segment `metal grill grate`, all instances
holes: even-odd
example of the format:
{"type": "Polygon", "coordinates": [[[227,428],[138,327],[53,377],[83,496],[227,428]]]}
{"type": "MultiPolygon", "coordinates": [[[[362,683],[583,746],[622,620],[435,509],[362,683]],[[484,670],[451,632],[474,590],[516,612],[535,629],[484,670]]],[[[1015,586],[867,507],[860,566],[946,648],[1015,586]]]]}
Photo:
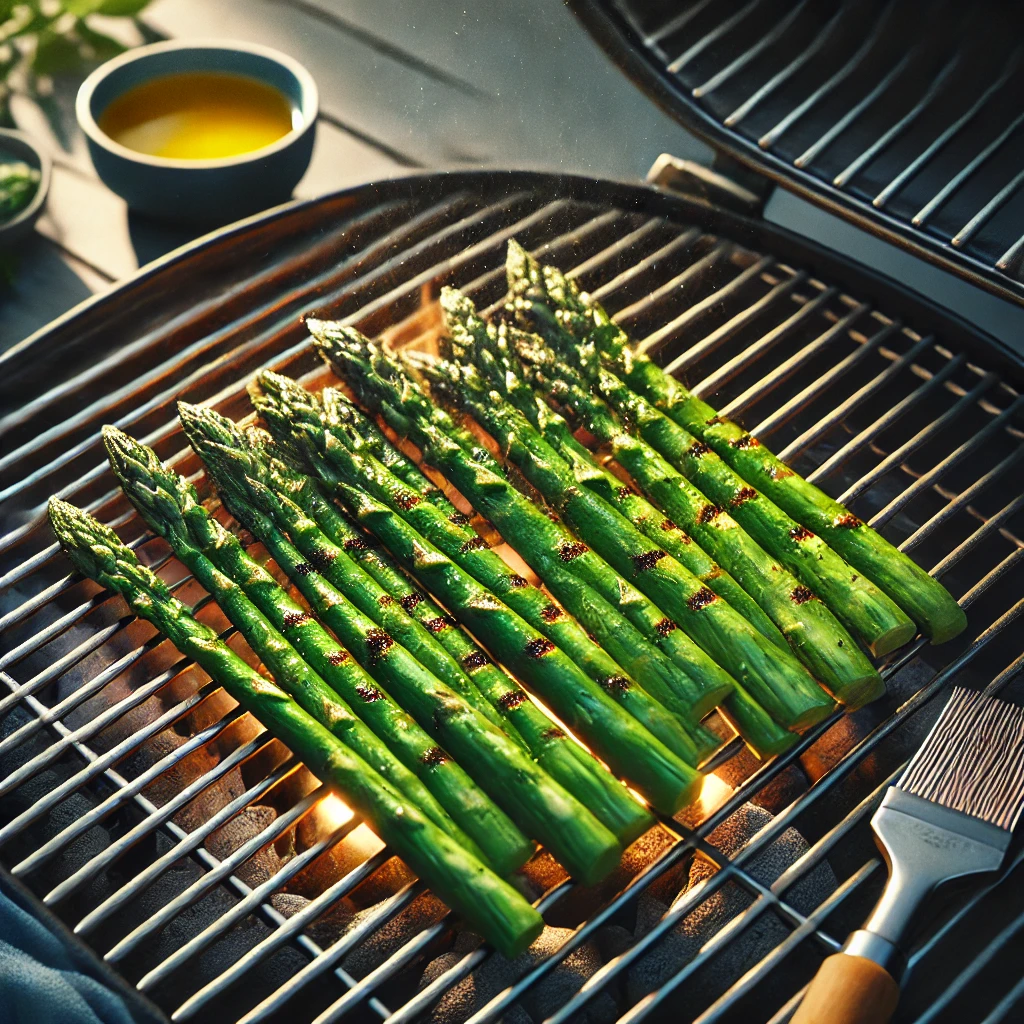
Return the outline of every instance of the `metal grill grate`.
{"type": "Polygon", "coordinates": [[[1024,296],[1024,172],[1019,172],[1024,145],[1024,119],[1019,102],[1024,73],[1020,12],[1015,5],[995,2],[967,5],[927,0],[874,0],[822,5],[799,0],[691,0],[687,3],[577,0],[574,5],[605,45],[688,125],[728,151],[836,210],[989,288],[1020,301],[1024,296]]]}
{"type": "MultiPolygon", "coordinates": [[[[0,684],[0,860],[127,978],[178,1020],[413,1020],[492,956],[452,930],[444,913],[355,820],[346,820],[305,769],[115,598],[71,577],[44,524],[44,500],[57,491],[111,523],[210,621],[233,634],[161,542],[147,535],[105,469],[97,427],[114,420],[188,473],[199,470],[174,418],[174,400],[209,401],[233,417],[249,412],[243,384],[263,365],[318,383],[326,378],[296,318],[315,308],[410,345],[430,337],[440,285],[459,284],[485,306],[502,296],[504,242],[512,236],[575,274],[655,356],[756,432],[939,575],[970,610],[967,639],[937,649],[916,642],[885,664],[889,695],[861,712],[821,723],[785,756],[759,769],[734,741],[717,760],[733,789],[635,847],[613,885],[585,892],[548,867],[532,874],[547,920],[575,930],[559,949],[495,996],[473,1021],[498,1020],[595,938],[604,942],[604,964],[549,1012],[551,1021],[579,1021],[598,1011],[630,1021],[687,1013],[702,1020],[783,1019],[816,965],[862,918],[885,877],[866,824],[887,783],[914,749],[953,678],[997,691],[1020,683],[1024,502],[1018,482],[1024,430],[1019,396],[983,345],[947,321],[926,337],[788,256],[786,238],[644,190],[537,176],[462,175],[351,193],[271,220],[241,254],[210,246],[194,257],[201,270],[187,287],[176,265],[134,286],[130,302],[85,311],[26,346],[3,386],[30,401],[2,423],[10,445],[0,463],[4,535],[0,541],[0,684]],[[632,974],[684,918],[729,886],[747,891],[750,903],[648,996],[634,990],[632,974]],[[641,937],[607,947],[608,928],[628,928],[640,900],[686,866],[695,851],[721,867],[641,937]],[[731,856],[715,845],[715,830],[747,803],[775,795],[775,818],[731,856]],[[810,849],[768,884],[756,862],[790,828],[800,829],[810,849]],[[801,911],[793,891],[826,859],[841,883],[819,906],[801,911]],[[729,975],[723,967],[749,937],[772,929],[773,941],[729,975]],[[418,989],[423,965],[445,949],[454,954],[430,984],[418,989]]],[[[1016,856],[996,882],[944,911],[917,952],[900,1019],[929,1022],[969,1005],[972,1017],[1013,1020],[1024,994],[1008,959],[1024,925],[1016,856]]]]}

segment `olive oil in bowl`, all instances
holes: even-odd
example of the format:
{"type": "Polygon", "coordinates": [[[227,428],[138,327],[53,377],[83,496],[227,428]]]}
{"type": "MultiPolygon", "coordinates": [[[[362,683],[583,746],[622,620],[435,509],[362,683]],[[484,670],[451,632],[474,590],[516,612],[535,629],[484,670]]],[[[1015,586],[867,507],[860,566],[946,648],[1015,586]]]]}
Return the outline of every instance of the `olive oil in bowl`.
{"type": "Polygon", "coordinates": [[[210,160],[227,158],[264,148],[291,132],[294,126],[292,105],[282,92],[270,85],[244,75],[221,72],[183,72],[153,78],[129,89],[111,102],[99,117],[99,127],[110,138],[124,147],[149,156],[182,160],[210,160]]]}

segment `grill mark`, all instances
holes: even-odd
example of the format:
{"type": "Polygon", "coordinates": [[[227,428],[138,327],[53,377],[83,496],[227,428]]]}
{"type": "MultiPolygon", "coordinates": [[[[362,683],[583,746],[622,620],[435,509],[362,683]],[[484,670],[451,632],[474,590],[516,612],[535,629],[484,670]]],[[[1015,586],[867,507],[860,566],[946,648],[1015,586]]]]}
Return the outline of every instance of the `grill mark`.
{"type": "Polygon", "coordinates": [[[631,688],[631,682],[627,677],[620,675],[614,675],[605,679],[602,684],[604,689],[612,693],[625,693],[631,688]]]}
{"type": "Polygon", "coordinates": [[[589,551],[589,547],[581,542],[576,541],[571,543],[566,543],[561,546],[559,550],[559,557],[564,562],[569,562],[583,555],[589,551]]]}
{"type": "Polygon", "coordinates": [[[410,612],[424,600],[424,596],[420,593],[414,591],[404,596],[400,599],[400,603],[406,612],[410,612]]]}
{"type": "Polygon", "coordinates": [[[415,494],[406,490],[395,495],[394,500],[398,507],[404,511],[408,511],[416,505],[422,500],[421,496],[415,494]]]}
{"type": "Polygon", "coordinates": [[[378,603],[380,607],[385,607],[389,606],[394,603],[394,599],[391,595],[387,594],[382,594],[378,599],[378,603]]]}
{"type": "Polygon", "coordinates": [[[721,416],[715,415],[705,421],[705,425],[711,426],[719,424],[726,422],[721,416]]]}
{"type": "Polygon", "coordinates": [[[561,521],[558,515],[553,510],[549,509],[544,512],[550,520],[555,523],[559,523],[561,521]]]}
{"type": "Polygon", "coordinates": [[[349,660],[350,656],[349,652],[343,649],[339,649],[327,655],[327,659],[329,663],[337,667],[349,660]]]}
{"type": "Polygon", "coordinates": [[[434,635],[453,625],[453,623],[449,617],[445,616],[441,616],[424,622],[426,629],[434,635]]]}
{"type": "Polygon", "coordinates": [[[730,446],[738,450],[754,449],[760,447],[760,441],[755,437],[749,434],[735,440],[729,442],[730,446]]]}
{"type": "Polygon", "coordinates": [[[466,655],[462,660],[462,664],[467,670],[472,671],[483,667],[488,664],[488,658],[482,651],[476,650],[466,655]]]}
{"type": "Polygon", "coordinates": [[[294,571],[299,575],[303,577],[307,577],[315,572],[316,572],[316,567],[309,562],[301,562],[294,567],[294,571]]]}
{"type": "Polygon", "coordinates": [[[678,529],[677,525],[673,520],[666,518],[660,523],[660,528],[664,531],[672,531],[678,529]]]}
{"type": "Polygon", "coordinates": [[[350,538],[344,542],[343,548],[346,552],[367,550],[369,547],[367,541],[362,538],[350,538]]]}
{"type": "Polygon", "coordinates": [[[460,548],[460,553],[464,554],[474,550],[478,550],[487,548],[487,544],[483,537],[478,535],[473,538],[465,542],[460,548]]]}
{"type": "Polygon", "coordinates": [[[444,764],[450,760],[449,755],[439,747],[435,746],[424,752],[420,757],[421,763],[428,767],[435,767],[444,764]]]}
{"type": "Polygon", "coordinates": [[[565,739],[566,735],[562,730],[555,726],[547,729],[542,733],[541,738],[547,740],[552,739],[565,739]]]}
{"type": "Polygon", "coordinates": [[[365,638],[366,646],[370,653],[373,660],[378,660],[385,657],[390,648],[394,645],[394,639],[385,631],[379,628],[375,628],[368,631],[365,638]]]}
{"type": "Polygon", "coordinates": [[[789,535],[794,541],[799,542],[812,538],[814,534],[804,527],[798,525],[789,531],[789,535]]]}
{"type": "Polygon", "coordinates": [[[619,501],[623,501],[630,496],[634,496],[638,493],[630,486],[623,485],[616,490],[616,496],[619,501]]]}
{"type": "Polygon", "coordinates": [[[710,447],[706,443],[697,440],[686,450],[685,455],[692,458],[699,459],[711,451],[710,447]]]}
{"type": "Polygon", "coordinates": [[[722,568],[716,565],[709,571],[703,577],[705,581],[715,579],[723,575],[723,571],[722,568]]]}
{"type": "Polygon", "coordinates": [[[337,557],[338,552],[333,550],[317,549],[310,553],[310,560],[319,570],[323,570],[329,567],[337,557]]]}
{"type": "Polygon", "coordinates": [[[750,487],[742,487],[733,497],[730,503],[733,508],[739,507],[748,501],[756,499],[759,496],[757,491],[750,487]]]}
{"type": "Polygon", "coordinates": [[[794,588],[790,595],[793,602],[799,606],[815,598],[815,596],[811,590],[802,584],[794,588]]]}
{"type": "Polygon", "coordinates": [[[647,571],[654,567],[662,558],[666,557],[666,552],[659,549],[654,549],[638,555],[631,556],[634,567],[634,573],[637,574],[647,571]]]}
{"type": "Polygon", "coordinates": [[[355,688],[358,696],[365,702],[370,703],[383,699],[384,695],[380,690],[373,686],[361,685],[355,688]]]}
{"type": "Polygon", "coordinates": [[[449,516],[448,518],[451,523],[458,526],[465,526],[469,524],[469,517],[461,512],[456,512],[449,516]]]}
{"type": "Polygon", "coordinates": [[[513,588],[519,588],[528,586],[528,581],[521,575],[513,573],[508,576],[507,579],[509,586],[513,588]]]}
{"type": "Polygon", "coordinates": [[[772,479],[778,481],[793,476],[795,472],[782,465],[771,465],[766,463],[763,469],[772,479]]]}
{"type": "Polygon", "coordinates": [[[471,458],[478,463],[482,463],[490,459],[490,454],[486,449],[478,448],[474,448],[471,454],[471,458]]]}
{"type": "Polygon", "coordinates": [[[507,713],[513,711],[529,699],[525,692],[518,690],[511,690],[500,697],[497,702],[499,707],[502,711],[507,713]]]}
{"type": "Polygon", "coordinates": [[[556,648],[554,643],[546,637],[537,637],[526,644],[524,650],[527,656],[531,658],[538,659],[552,653],[556,648]]]}
{"type": "Polygon", "coordinates": [[[563,610],[559,607],[553,604],[549,603],[540,611],[540,615],[545,622],[552,623],[559,620],[563,614],[563,610]]]}
{"type": "Polygon", "coordinates": [[[668,618],[664,618],[655,625],[655,629],[660,636],[665,637],[677,628],[677,624],[672,620],[668,618]]]}
{"type": "Polygon", "coordinates": [[[697,520],[699,524],[706,525],[722,514],[723,510],[718,506],[714,504],[709,504],[702,507],[697,515],[697,520]]]}
{"type": "Polygon", "coordinates": [[[833,521],[833,526],[837,528],[848,529],[852,529],[863,525],[860,519],[850,512],[847,512],[836,517],[833,521]]]}
{"type": "Polygon", "coordinates": [[[688,601],[688,605],[692,611],[697,612],[717,600],[717,595],[707,587],[701,587],[698,591],[691,596],[688,601]]]}
{"type": "Polygon", "coordinates": [[[287,628],[302,625],[311,620],[311,615],[307,612],[287,612],[283,618],[283,626],[287,628]]]}

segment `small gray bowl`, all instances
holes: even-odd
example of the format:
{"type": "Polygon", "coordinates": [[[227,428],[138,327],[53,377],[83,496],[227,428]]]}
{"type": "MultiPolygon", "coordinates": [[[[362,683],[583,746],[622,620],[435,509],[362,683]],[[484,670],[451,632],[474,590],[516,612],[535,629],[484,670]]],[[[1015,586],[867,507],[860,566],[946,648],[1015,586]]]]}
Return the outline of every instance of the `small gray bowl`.
{"type": "Polygon", "coordinates": [[[101,180],[133,209],[154,216],[203,224],[226,223],[288,200],[308,165],[314,144],[319,95],[311,74],[291,57],[266,47],[237,42],[175,40],[133,49],[99,66],[83,83],[76,98],[76,118],[86,136],[91,159],[101,180]],[[129,89],[158,77],[187,72],[221,72],[248,76],[278,89],[292,104],[294,128],[289,133],[267,147],[230,157],[201,160],[172,159],[150,156],[120,145],[102,131],[97,122],[109,103],[129,89]]]}
{"type": "Polygon", "coordinates": [[[0,221],[0,249],[9,248],[29,235],[43,210],[50,184],[51,170],[51,161],[45,152],[35,145],[26,134],[16,130],[0,129],[0,162],[22,162],[40,171],[40,180],[35,194],[26,207],[8,221],[0,221]]]}

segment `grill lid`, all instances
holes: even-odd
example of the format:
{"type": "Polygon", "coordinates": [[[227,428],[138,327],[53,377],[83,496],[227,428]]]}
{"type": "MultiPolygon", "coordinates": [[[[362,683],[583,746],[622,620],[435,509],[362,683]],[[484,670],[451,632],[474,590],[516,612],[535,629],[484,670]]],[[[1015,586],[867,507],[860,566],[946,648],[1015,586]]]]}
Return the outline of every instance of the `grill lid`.
{"type": "Polygon", "coordinates": [[[571,7],[618,64],[679,121],[723,152],[819,205],[1003,297],[1024,304],[1024,115],[1019,100],[1024,82],[1024,49],[1019,8],[993,0],[969,4],[928,0],[874,0],[823,5],[804,0],[604,0],[571,0],[571,7]]]}

